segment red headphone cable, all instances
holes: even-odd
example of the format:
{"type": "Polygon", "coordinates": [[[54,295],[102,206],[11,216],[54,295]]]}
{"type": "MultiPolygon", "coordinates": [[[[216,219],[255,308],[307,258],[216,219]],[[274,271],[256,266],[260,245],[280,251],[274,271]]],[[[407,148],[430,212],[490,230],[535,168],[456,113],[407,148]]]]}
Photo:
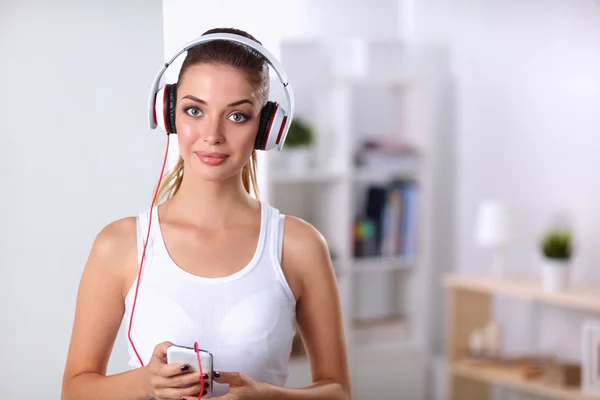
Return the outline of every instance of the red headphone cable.
{"type": "Polygon", "coordinates": [[[198,399],[202,399],[202,394],[204,390],[204,373],[203,373],[201,361],[200,356],[200,352],[198,344],[198,342],[194,342],[194,349],[197,355],[197,359],[199,368],[200,376],[200,391],[198,399]]]}
{"type": "Polygon", "coordinates": [[[142,367],[145,366],[133,342],[131,335],[132,324],[134,312],[137,301],[138,292],[141,279],[143,265],[150,233],[152,219],[152,215],[154,207],[163,176],[168,154],[170,135],[167,135],[167,140],[165,153],[160,175],[155,191],[150,208],[149,220],[147,233],[140,261],[140,267],[139,265],[138,275],[133,303],[130,318],[128,332],[128,338],[133,350],[135,353],[142,367]]]}
{"type": "MultiPolygon", "coordinates": [[[[135,346],[131,337],[131,329],[133,325],[133,315],[135,311],[135,306],[137,302],[137,298],[140,287],[140,283],[142,276],[142,270],[146,256],[146,248],[148,245],[148,241],[150,238],[150,229],[152,225],[152,215],[160,187],[164,174],[169,152],[170,135],[167,135],[167,143],[164,157],[158,180],[150,208],[150,215],[148,219],[148,230],[146,233],[146,239],[144,242],[144,249],[142,252],[142,256],[140,260],[140,265],[138,269],[138,276],[135,288],[135,294],[133,298],[133,304],[131,307],[131,314],[129,317],[129,328],[127,334],[130,344],[142,367],[145,365],[135,346]]],[[[202,393],[204,389],[204,374],[202,370],[202,364],[200,361],[200,351],[198,347],[198,341],[194,345],[194,349],[198,358],[198,366],[200,370],[200,394],[198,395],[198,399],[202,399],[202,393]]]]}
{"type": "MultiPolygon", "coordinates": [[[[128,335],[128,339],[142,367],[145,366],[133,342],[131,335],[132,324],[141,278],[143,265],[150,233],[151,229],[152,215],[154,207],[163,177],[168,157],[169,144],[171,135],[167,134],[167,140],[165,153],[158,182],[155,190],[150,209],[148,228],[138,271],[138,275],[133,303],[129,322],[128,335]]],[[[201,387],[198,399],[201,399],[204,388],[204,379],[200,357],[198,343],[195,342],[194,347],[198,360],[198,364],[200,372],[200,381],[201,387]]]]}

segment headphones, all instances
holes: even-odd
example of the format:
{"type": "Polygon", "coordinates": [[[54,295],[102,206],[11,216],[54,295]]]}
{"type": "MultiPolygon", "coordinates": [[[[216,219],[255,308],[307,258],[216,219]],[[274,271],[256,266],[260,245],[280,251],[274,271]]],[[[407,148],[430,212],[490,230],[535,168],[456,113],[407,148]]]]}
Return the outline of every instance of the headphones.
{"type": "Polygon", "coordinates": [[[154,129],[158,126],[168,134],[176,134],[175,124],[176,84],[166,84],[159,88],[159,81],[166,70],[179,55],[197,45],[216,40],[227,40],[245,45],[256,51],[264,57],[266,61],[274,70],[283,86],[287,102],[287,110],[276,102],[268,101],[261,110],[259,126],[254,146],[258,150],[270,150],[276,148],[281,152],[293,117],[295,102],[294,95],[286,74],[278,61],[268,50],[258,43],[241,35],[226,33],[214,33],[204,35],[190,42],[177,51],[175,55],[167,62],[162,67],[155,78],[150,91],[148,106],[150,128],[154,129]]]}

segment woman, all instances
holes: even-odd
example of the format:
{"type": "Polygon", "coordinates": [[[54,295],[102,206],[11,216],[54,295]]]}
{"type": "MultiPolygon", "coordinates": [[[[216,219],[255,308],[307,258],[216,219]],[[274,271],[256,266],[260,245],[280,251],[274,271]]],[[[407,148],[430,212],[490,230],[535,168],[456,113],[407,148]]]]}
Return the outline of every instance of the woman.
{"type": "MultiPolygon", "coordinates": [[[[181,157],[173,172],[167,176],[160,192],[167,198],[160,205],[139,215],[111,222],[97,235],[81,280],[72,335],[63,382],[63,400],[82,400],[193,399],[204,393],[199,373],[186,372],[189,366],[166,362],[166,348],[172,344],[191,346],[195,342],[214,355],[214,398],[237,400],[249,399],[350,399],[350,384],[339,296],[327,245],[318,231],[301,219],[280,214],[278,210],[250,195],[252,189],[256,190],[256,157],[254,146],[262,106],[267,102],[269,88],[268,67],[263,58],[247,48],[228,41],[211,41],[188,51],[177,81],[175,120],[181,157]],[[131,370],[106,377],[107,364],[122,319],[129,321],[142,253],[148,229],[149,234],[133,319],[129,349],[131,370]],[[306,388],[284,388],[292,341],[297,325],[309,357],[314,383],[306,388]]],[[[233,29],[217,29],[205,33],[223,32],[242,35],[255,40],[245,32],[233,29]]]]}

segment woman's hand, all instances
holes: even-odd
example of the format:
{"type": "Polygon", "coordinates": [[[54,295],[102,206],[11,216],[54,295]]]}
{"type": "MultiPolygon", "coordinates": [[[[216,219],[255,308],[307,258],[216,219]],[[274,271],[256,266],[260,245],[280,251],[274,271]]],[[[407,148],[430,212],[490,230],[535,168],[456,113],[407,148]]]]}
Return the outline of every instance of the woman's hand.
{"type": "MultiPolygon", "coordinates": [[[[147,389],[148,398],[154,398],[157,400],[178,400],[182,399],[191,400],[196,400],[200,392],[200,376],[199,372],[189,372],[191,366],[179,363],[167,364],[166,357],[168,347],[173,344],[169,342],[163,342],[155,347],[152,357],[149,363],[144,367],[146,371],[144,384],[147,389]]],[[[208,382],[205,382],[205,388],[201,389],[205,395],[208,382]]],[[[208,381],[208,374],[204,374],[204,379],[208,381]]]]}
{"type": "Polygon", "coordinates": [[[226,400],[252,400],[259,399],[264,400],[267,396],[266,391],[268,387],[268,384],[262,382],[258,382],[243,374],[238,372],[215,372],[213,376],[214,381],[220,383],[229,385],[229,391],[226,395],[215,398],[215,399],[226,400]]]}

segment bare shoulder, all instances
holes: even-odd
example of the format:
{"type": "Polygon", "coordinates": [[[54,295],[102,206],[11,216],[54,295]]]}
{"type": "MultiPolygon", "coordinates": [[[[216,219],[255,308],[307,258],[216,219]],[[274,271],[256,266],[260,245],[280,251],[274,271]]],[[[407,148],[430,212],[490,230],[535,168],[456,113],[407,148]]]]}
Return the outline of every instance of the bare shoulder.
{"type": "Polygon", "coordinates": [[[324,237],[313,225],[302,219],[294,216],[286,215],[285,220],[285,228],[284,239],[290,246],[293,250],[301,252],[309,250],[323,251],[328,252],[328,247],[324,237]]]}
{"type": "Polygon", "coordinates": [[[93,245],[92,252],[95,256],[111,260],[118,259],[131,252],[131,250],[136,248],[136,217],[126,217],[114,221],[105,226],[97,235],[93,245]]]}
{"type": "Polygon", "coordinates": [[[101,268],[105,270],[101,273],[109,274],[117,281],[120,291],[124,298],[125,289],[135,278],[133,275],[137,254],[136,217],[125,217],[114,221],[105,226],[97,235],[94,241],[90,254],[90,258],[87,265],[91,268],[101,268]]]}
{"type": "Polygon", "coordinates": [[[63,390],[68,390],[72,378],[83,372],[92,372],[104,374],[124,312],[123,292],[122,288],[125,283],[125,277],[131,273],[133,267],[132,258],[136,253],[136,224],[134,216],[111,222],[98,232],[94,241],[80,281],[76,304],[76,309],[68,355],[63,380],[63,390]]]}
{"type": "Polygon", "coordinates": [[[285,220],[284,241],[282,255],[282,267],[287,276],[291,287],[297,299],[302,295],[306,282],[310,279],[327,276],[333,276],[333,267],[330,258],[328,245],[324,237],[318,229],[303,219],[293,216],[286,215],[285,220]]]}

